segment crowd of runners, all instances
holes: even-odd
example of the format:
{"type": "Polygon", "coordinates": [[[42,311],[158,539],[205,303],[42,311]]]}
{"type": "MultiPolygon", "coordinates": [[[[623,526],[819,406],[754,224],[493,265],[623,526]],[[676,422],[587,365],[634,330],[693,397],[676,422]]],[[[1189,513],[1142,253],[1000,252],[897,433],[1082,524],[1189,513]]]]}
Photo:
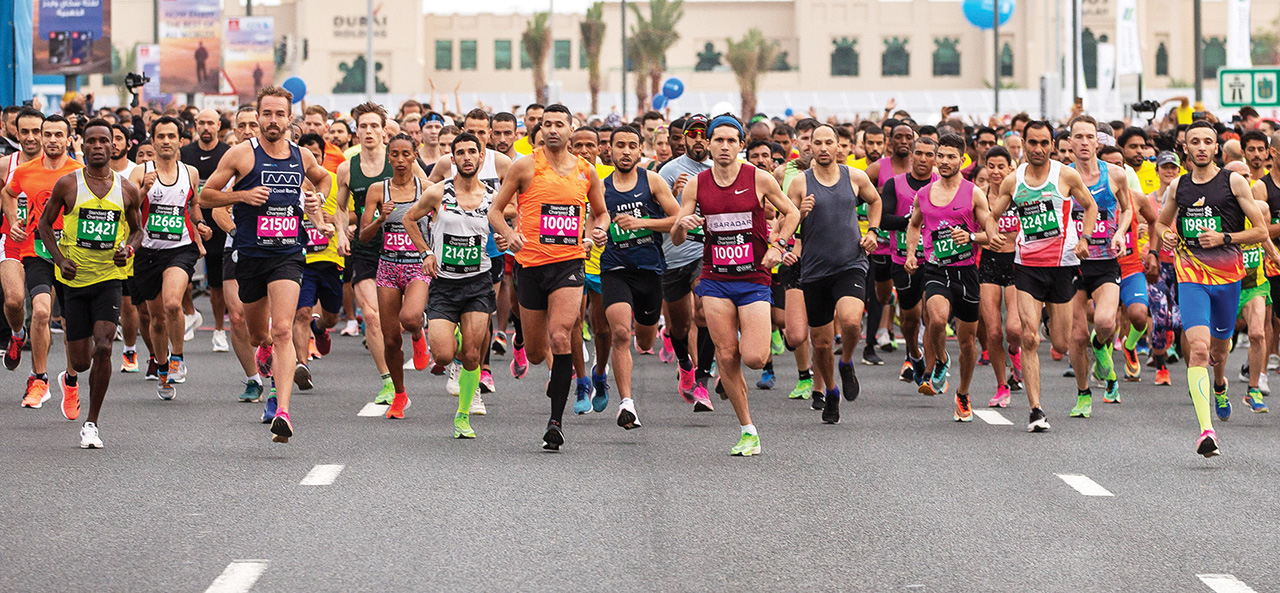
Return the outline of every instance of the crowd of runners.
{"type": "Polygon", "coordinates": [[[214,315],[213,352],[233,352],[245,376],[226,385],[228,401],[259,402],[274,442],[294,437],[292,393],[324,385],[322,357],[330,354],[333,333],[363,336],[380,388],[366,394],[391,419],[405,418],[412,396],[444,389],[458,400],[452,435],[475,439],[472,417],[487,413],[483,396],[546,376],[549,416],[540,446],[556,451],[566,443],[564,413],[612,413],[623,430],[642,427],[640,401],[679,396],[697,414],[727,400],[742,427],[732,456],[759,455],[762,441],[748,406],[749,384],[809,401],[825,423],[836,424],[860,395],[859,373],[893,372],[908,391],[954,399],[953,421],[971,422],[974,405],[1007,408],[1018,390],[1027,395],[1029,432],[1049,431],[1051,413],[1090,418],[1097,388],[1104,403],[1119,404],[1125,394],[1186,383],[1198,423],[1197,454],[1221,454],[1212,419],[1229,420],[1234,396],[1252,413],[1266,412],[1267,370],[1276,370],[1280,257],[1280,126],[1245,107],[1230,127],[1183,104],[1159,126],[1100,121],[1080,112],[1059,123],[1019,115],[967,123],[946,110],[936,120],[886,108],[884,115],[847,122],[831,118],[645,113],[633,122],[575,114],[563,105],[532,105],[509,112],[438,113],[413,100],[393,114],[374,102],[341,114],[313,105],[298,113],[288,90],[268,86],[238,111],[121,109],[46,115],[27,106],[4,109],[3,206],[4,367],[29,371],[20,405],[38,410],[58,392],[63,417],[81,419],[78,374],[88,373],[89,406],[79,433],[81,448],[103,447],[98,420],[117,361],[113,342],[122,341],[121,373],[145,373],[160,400],[174,400],[187,376],[184,346],[201,320],[192,303],[193,277],[201,270],[214,315]],[[1077,400],[1042,392],[1041,342],[1047,337],[1049,357],[1069,359],[1077,400]],[[633,386],[634,349],[670,369],[669,387],[633,386]],[[1239,345],[1249,350],[1235,389],[1228,389],[1227,353],[1239,345]],[[777,376],[773,358],[795,357],[796,377],[777,376]],[[49,361],[51,341],[61,331],[66,361],[49,361]],[[510,354],[509,368],[491,369],[491,356],[510,354]],[[139,363],[139,336],[149,356],[139,363]]]}

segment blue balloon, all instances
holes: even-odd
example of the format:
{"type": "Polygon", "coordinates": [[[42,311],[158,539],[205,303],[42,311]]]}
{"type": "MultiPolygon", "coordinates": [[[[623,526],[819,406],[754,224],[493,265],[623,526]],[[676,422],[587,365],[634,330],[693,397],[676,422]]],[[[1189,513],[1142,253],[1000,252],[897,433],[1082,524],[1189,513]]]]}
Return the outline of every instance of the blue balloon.
{"type": "Polygon", "coordinates": [[[655,110],[660,110],[666,107],[668,102],[667,96],[663,94],[660,94],[653,97],[652,102],[652,108],[655,110]]]}
{"type": "Polygon", "coordinates": [[[663,96],[670,100],[678,99],[684,93],[684,84],[680,79],[672,77],[666,80],[663,86],[662,93],[663,96]]]}
{"type": "MultiPolygon", "coordinates": [[[[996,0],[964,0],[962,6],[963,12],[968,21],[974,26],[984,30],[993,28],[993,14],[996,0]]],[[[1016,0],[999,0],[999,6],[1000,10],[999,21],[1002,26],[1008,22],[1014,12],[1016,0]]]]}
{"type": "Polygon", "coordinates": [[[282,82],[282,87],[292,93],[293,99],[293,103],[298,103],[303,101],[307,91],[305,82],[300,77],[291,77],[282,82]]]}
{"type": "Polygon", "coordinates": [[[784,115],[788,117],[793,116],[794,112],[792,108],[786,108],[784,112],[784,115]]]}

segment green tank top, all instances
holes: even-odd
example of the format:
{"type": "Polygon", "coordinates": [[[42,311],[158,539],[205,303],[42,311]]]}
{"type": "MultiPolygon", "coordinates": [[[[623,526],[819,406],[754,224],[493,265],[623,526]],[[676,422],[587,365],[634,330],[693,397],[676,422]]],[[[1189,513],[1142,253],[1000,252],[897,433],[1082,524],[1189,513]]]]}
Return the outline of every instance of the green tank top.
{"type": "MultiPolygon", "coordinates": [[[[358,153],[350,159],[349,186],[358,220],[362,220],[366,202],[366,197],[369,187],[376,182],[383,181],[391,178],[393,174],[393,169],[388,159],[384,155],[384,166],[381,172],[375,177],[366,176],[363,172],[360,159],[361,155],[358,153]]],[[[368,242],[362,242],[357,239],[352,246],[353,251],[376,255],[380,253],[382,241],[381,232],[368,242]]],[[[374,212],[374,221],[376,224],[378,213],[374,212]]]]}

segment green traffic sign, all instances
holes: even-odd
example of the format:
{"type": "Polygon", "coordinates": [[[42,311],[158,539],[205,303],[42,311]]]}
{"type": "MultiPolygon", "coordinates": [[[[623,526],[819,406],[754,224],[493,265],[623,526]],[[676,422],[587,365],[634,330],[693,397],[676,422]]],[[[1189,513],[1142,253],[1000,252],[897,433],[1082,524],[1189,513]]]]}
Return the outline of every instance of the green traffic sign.
{"type": "Polygon", "coordinates": [[[1280,106],[1280,94],[1277,87],[1280,80],[1280,66],[1268,66],[1244,69],[1220,69],[1218,75],[1220,102],[1221,107],[1239,107],[1243,106],[1264,107],[1273,107],[1280,106]]]}

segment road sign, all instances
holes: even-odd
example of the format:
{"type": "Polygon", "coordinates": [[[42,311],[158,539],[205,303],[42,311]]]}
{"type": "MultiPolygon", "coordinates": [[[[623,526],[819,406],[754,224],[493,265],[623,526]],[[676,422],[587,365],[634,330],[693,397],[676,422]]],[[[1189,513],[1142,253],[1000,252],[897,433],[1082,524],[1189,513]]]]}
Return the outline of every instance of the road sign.
{"type": "Polygon", "coordinates": [[[1221,107],[1239,107],[1247,105],[1255,107],[1280,107],[1280,91],[1277,87],[1280,82],[1280,65],[1245,69],[1220,68],[1218,76],[1221,107]]]}

